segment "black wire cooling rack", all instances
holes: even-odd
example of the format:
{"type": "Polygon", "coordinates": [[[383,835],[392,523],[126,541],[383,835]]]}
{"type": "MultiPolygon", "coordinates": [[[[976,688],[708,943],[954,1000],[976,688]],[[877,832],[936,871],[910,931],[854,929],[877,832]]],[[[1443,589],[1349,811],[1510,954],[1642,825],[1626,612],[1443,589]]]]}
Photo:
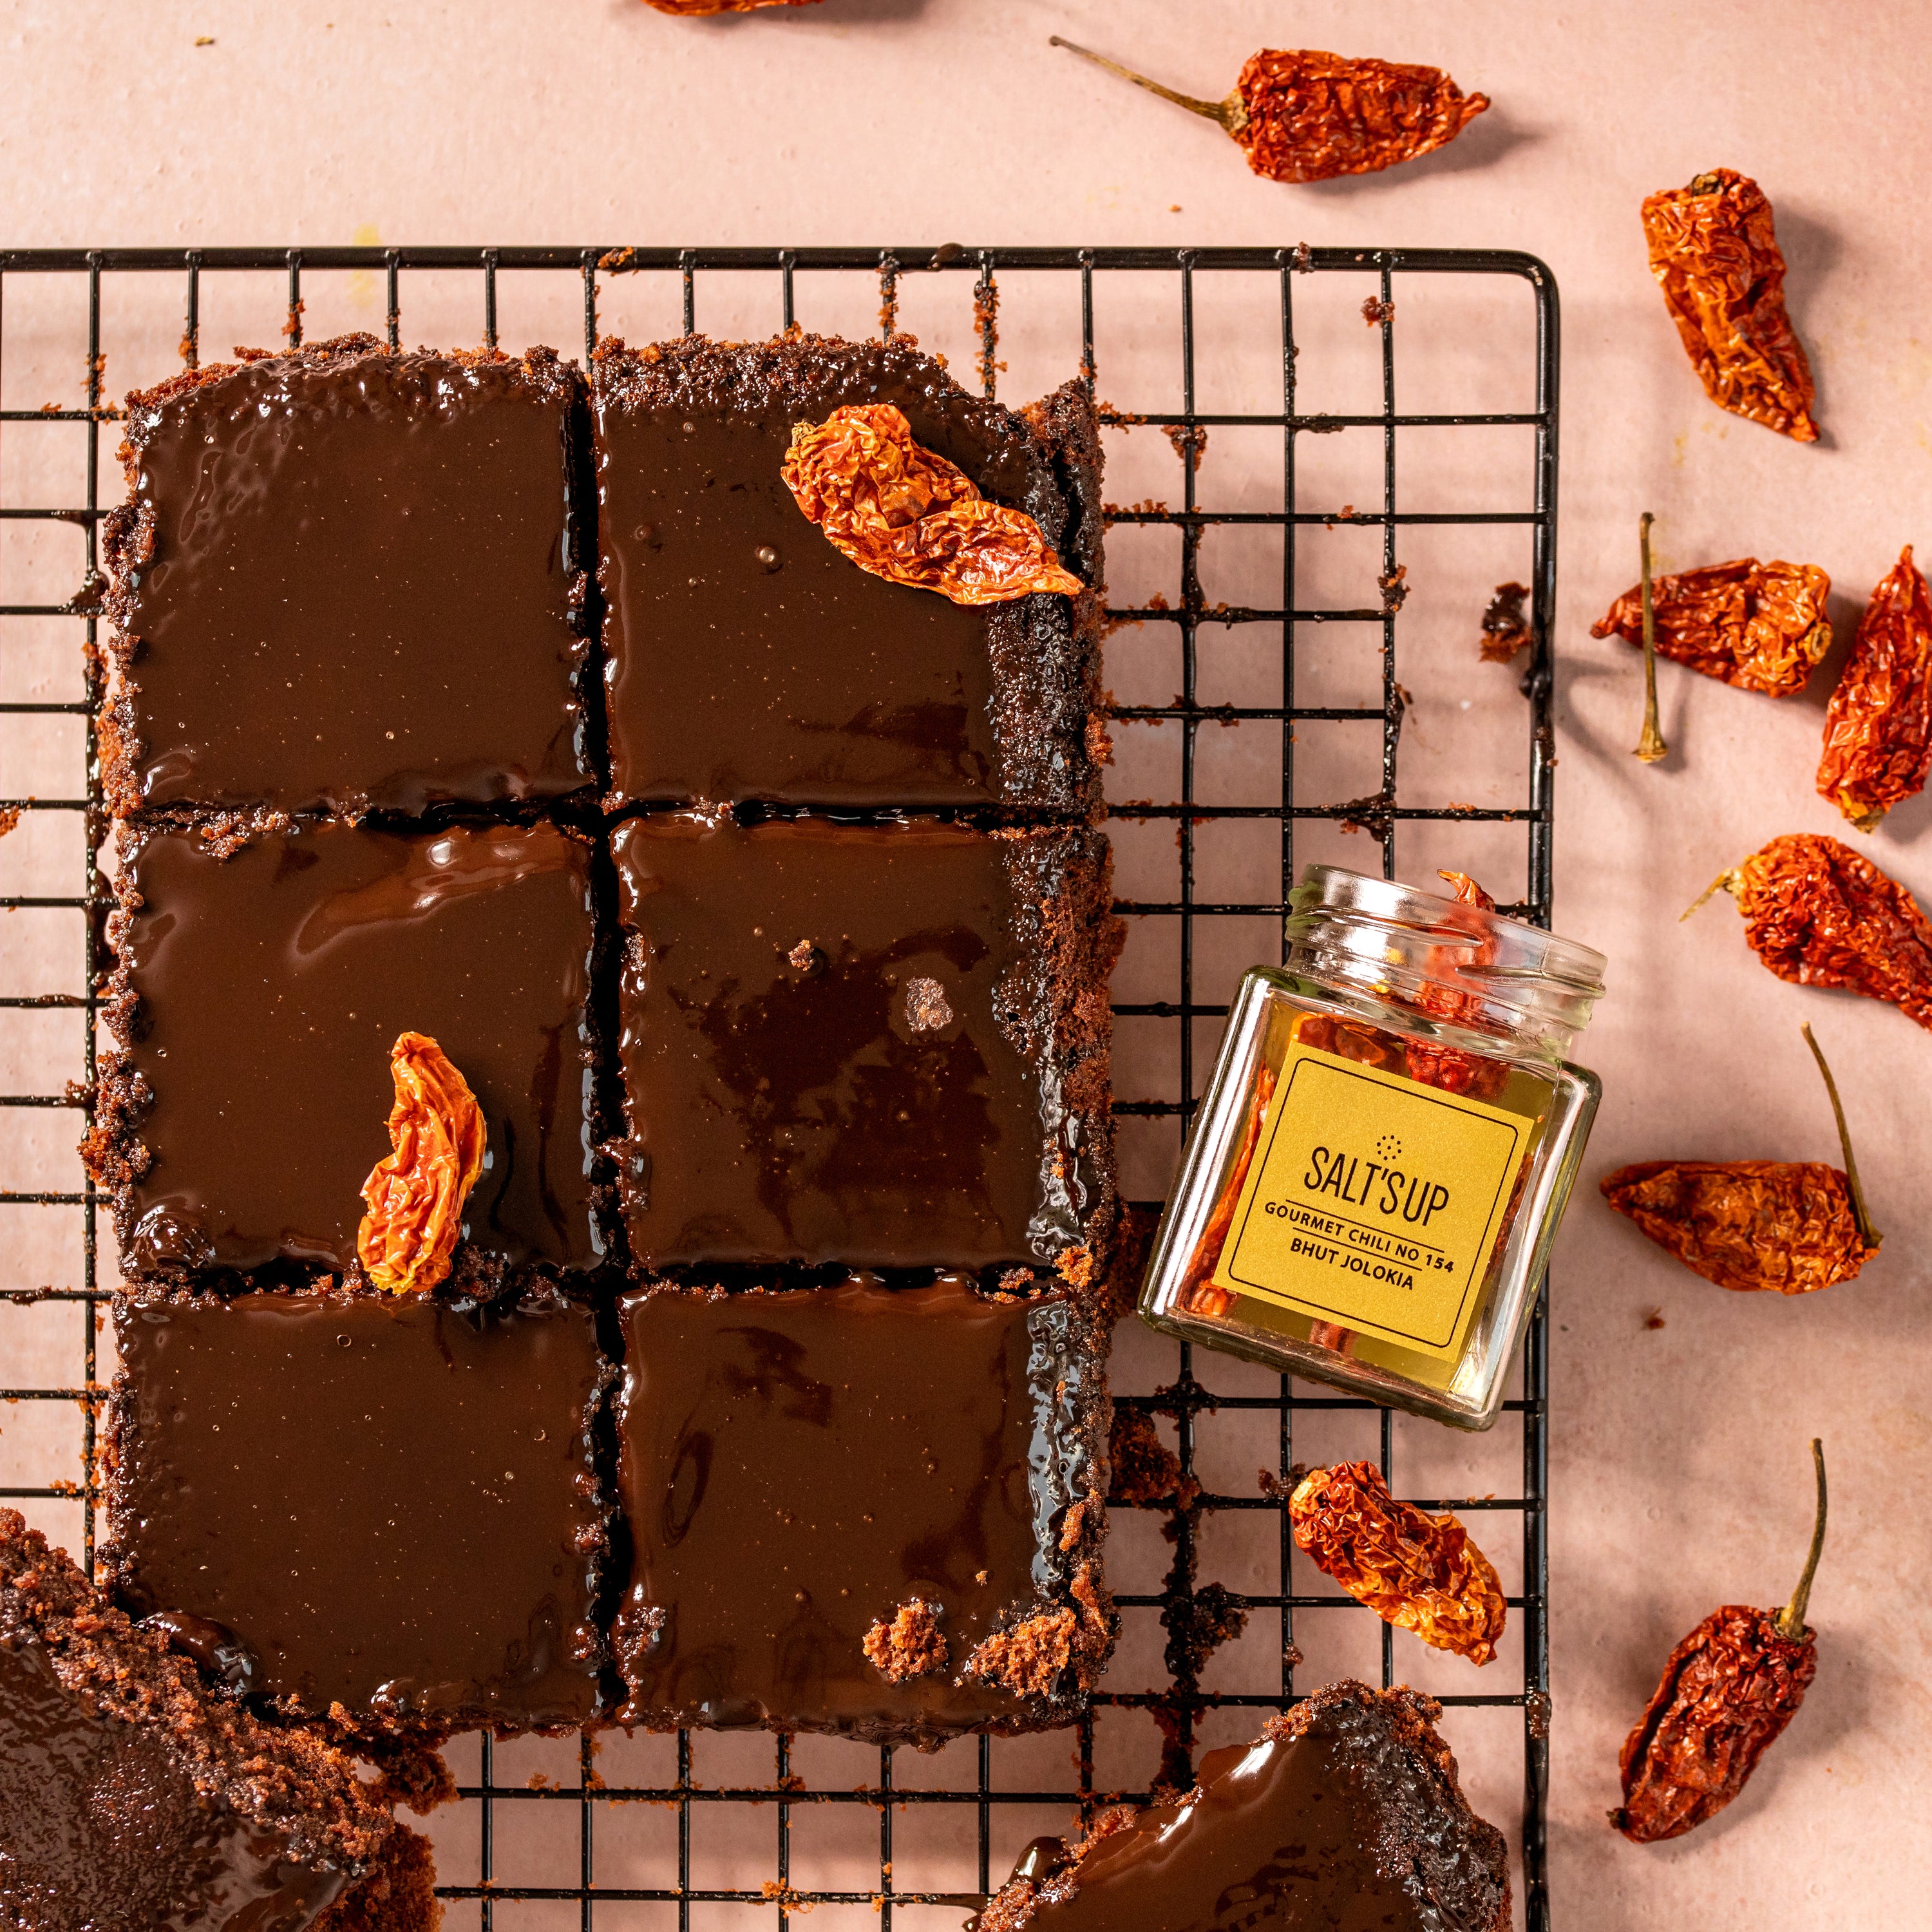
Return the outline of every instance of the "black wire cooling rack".
{"type": "MultiPolygon", "coordinates": [[[[0,1444],[0,1493],[55,1528],[74,1521],[89,1568],[93,1558],[98,1312],[104,1303],[95,1195],[69,1170],[46,1180],[72,1137],[33,1131],[34,1109],[88,1112],[104,896],[95,724],[99,704],[98,519],[118,492],[103,353],[130,289],[174,288],[181,363],[196,364],[212,290],[254,290],[254,335],[298,342],[317,278],[347,271],[398,345],[407,290],[434,286],[496,344],[500,290],[579,286],[586,354],[618,289],[656,288],[667,328],[694,328],[723,289],[751,332],[798,324],[849,334],[861,298],[865,326],[895,332],[909,296],[951,297],[981,386],[992,394],[1002,373],[1001,286],[1054,290],[1054,354],[1094,386],[1108,433],[1164,430],[1179,461],[1179,498],[1108,510],[1112,526],[1172,530],[1170,588],[1108,611],[1172,656],[1173,701],[1111,706],[1117,739],[1140,727],[1164,735],[1174,795],[1114,805],[1116,827],[1173,824],[1174,894],[1120,902],[1137,932],[1158,932],[1170,998],[1117,1001],[1117,1016],[1162,1032],[1160,1096],[1118,1102],[1118,1114],[1173,1137],[1192,1106],[1208,1054],[1195,1028],[1226,1013],[1203,986],[1204,938],[1220,920],[1278,922],[1316,823],[1365,835],[1393,877],[1400,844],[1421,820],[1522,827],[1525,892],[1507,910],[1548,923],[1552,860],[1551,645],[1556,553],[1558,344],[1557,290],[1542,262],[1515,252],[1406,250],[973,248],[934,249],[372,248],[0,250],[0,792],[26,789],[8,772],[65,771],[65,795],[0,798],[0,824],[68,814],[81,836],[34,842],[4,881],[59,888],[8,892],[0,1023],[71,1012],[61,1090],[0,1094],[0,1210],[62,1220],[0,1234],[11,1278],[0,1307],[0,1384],[49,1359],[46,1311],[32,1344],[5,1324],[8,1314],[70,1304],[74,1328],[53,1336],[64,1368],[0,1390],[8,1418],[39,1404],[80,1416],[64,1477],[0,1444]],[[1508,806],[1408,802],[1397,790],[1397,754],[1410,694],[1397,678],[1405,532],[1455,526],[1523,526],[1532,640],[1520,687],[1527,794],[1508,806]],[[1397,348],[1414,290],[1501,278],[1526,288],[1534,311],[1534,404],[1486,413],[1400,413],[1397,348]],[[1400,508],[1396,452],[1406,432],[1517,430],[1534,445],[1518,508],[1400,508]],[[1358,410],[1307,412],[1298,308],[1335,277],[1356,278],[1381,379],[1358,410]],[[1233,278],[1267,296],[1244,325],[1244,353],[1270,374],[1265,406],[1204,408],[1201,302],[1233,278]],[[1209,827],[1243,819],[1279,827],[1278,887],[1256,898],[1209,898],[1197,890],[1199,842],[1209,827]],[[1279,730],[1278,794],[1257,803],[1196,796],[1204,733],[1243,724],[1279,730]],[[1300,642],[1331,626],[1379,643],[1379,696],[1350,705],[1298,701],[1300,642]],[[1096,352],[1096,304],[1117,286],[1132,289],[1136,341],[1158,334],[1178,360],[1140,410],[1110,403],[1125,376],[1096,352]],[[1297,787],[1315,732],[1346,723],[1380,732],[1379,788],[1341,802],[1310,802],[1297,787]],[[1379,596],[1348,605],[1298,599],[1311,549],[1340,525],[1380,534],[1379,596]],[[1201,457],[1208,437],[1276,439],[1280,499],[1228,509],[1203,502],[1201,457]],[[1279,547],[1279,603],[1208,602],[1202,559],[1210,534],[1245,531],[1279,547]],[[1345,430],[1379,441],[1378,502],[1308,502],[1306,440],[1345,430]],[[1216,627],[1270,640],[1274,664],[1260,704],[1208,703],[1202,639],[1216,627]],[[70,595],[14,595],[34,533],[77,525],[85,565],[70,595]],[[58,624],[79,662],[70,689],[14,669],[58,624]],[[79,405],[29,402],[8,384],[22,356],[81,390],[79,405]],[[81,462],[44,460],[40,437],[84,441],[81,462]],[[20,1274],[48,1254],[73,1272],[52,1286],[20,1274]],[[80,491],[42,484],[55,473],[85,475],[80,491]]],[[[818,1906],[866,1908],[882,1927],[956,1922],[970,1893],[908,1886],[893,1869],[908,1810],[947,1811],[975,1840],[979,1893],[1005,1875],[992,1850],[1009,1807],[1071,1808],[1143,1796],[1156,1769],[1145,1752],[1138,1790],[1113,1790],[1096,1766],[1096,1726],[1119,1711],[1158,1719],[1163,1775],[1185,1772],[1209,1713],[1256,1707],[1246,1731],[1296,1697],[1296,1619],[1352,1605],[1296,1581],[1280,1496],[1219,1492],[1196,1476],[1202,1429],[1240,1416],[1264,1431],[1282,1475],[1297,1459],[1296,1435],[1356,1412],[1400,1494],[1390,1414],[1271,1377],[1228,1393],[1219,1360],[1150,1338],[1138,1356],[1165,1363],[1157,1386],[1117,1394],[1172,1426],[1184,1486],[1166,1516],[1170,1564],[1159,1588],[1120,1590],[1123,1615],[1157,1615],[1169,1635],[1159,1682],[1142,1690],[1106,1684],[1070,1741],[1078,1780],[1054,1789],[997,1774],[994,1740],[952,1748],[939,1779],[908,1774],[904,1751],[866,1751],[870,1774],[856,1785],[807,1780],[806,1740],[768,1740],[769,1777],[700,1777],[705,1734],[680,1734],[641,1781],[600,1773],[595,1744],[576,1747],[574,1776],[516,1778],[486,1739],[466,1761],[462,1833],[439,1833],[439,1872],[454,1923],[495,1926],[778,1923],[818,1906]],[[877,1882],[816,1886],[794,1855],[801,1820],[816,1807],[855,1807],[877,1816],[877,1882]],[[1204,1684],[1207,1646],[1180,1634],[1258,1612],[1280,1616],[1279,1681],[1261,1692],[1204,1684]],[[1278,1587],[1234,1593],[1201,1582],[1207,1526],[1245,1512],[1275,1513],[1278,1587]],[[710,1883],[694,1846],[723,1810],[742,1844],[756,1834],[770,1847],[766,1882],[710,1883]],[[652,1855],[610,1878],[598,1853],[625,1804],[675,1814],[652,1855]],[[507,1816],[521,1830],[535,1806],[558,1859],[536,1884],[500,1870],[507,1816]]],[[[1514,1839],[1526,1924],[1546,1927],[1545,1808],[1547,1776],[1546,1322],[1539,1306],[1504,1428],[1521,1430],[1520,1483],[1513,1492],[1450,1501],[1520,1525],[1520,1688],[1443,1696],[1452,1744],[1460,1706],[1519,1711],[1523,1784],[1514,1839]]],[[[1382,1682],[1396,1681],[1394,1634],[1380,1625],[1382,1682]]],[[[43,1064],[24,1045],[6,1064],[43,1064]]]]}

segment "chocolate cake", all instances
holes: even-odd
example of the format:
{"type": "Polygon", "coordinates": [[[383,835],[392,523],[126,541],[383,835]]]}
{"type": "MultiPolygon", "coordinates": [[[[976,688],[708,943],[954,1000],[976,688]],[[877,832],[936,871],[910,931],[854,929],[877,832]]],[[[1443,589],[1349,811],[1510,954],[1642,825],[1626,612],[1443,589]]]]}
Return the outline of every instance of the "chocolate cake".
{"type": "Polygon", "coordinates": [[[868,826],[807,818],[742,826],[724,814],[680,812],[629,820],[613,838],[626,955],[618,1000],[628,1136],[621,1150],[620,1190],[633,1256],[647,1266],[794,1262],[877,1267],[1054,1265],[1084,1282],[1103,1246],[1114,1207],[1106,981],[1119,943],[1105,841],[1082,829],[989,833],[925,820],[868,826]]]}
{"type": "Polygon", "coordinates": [[[94,1175],[112,1189],[124,1268],[136,1274],[212,1267],[241,1271],[278,1263],[342,1271],[354,1268],[364,1181],[389,1150],[390,1047],[405,1030],[434,1037],[475,1092],[487,1125],[486,1167],[468,1202],[458,1273],[532,1263],[583,1268],[602,1252],[592,1214],[591,851],[588,842],[546,826],[459,827],[412,835],[307,822],[249,837],[228,857],[196,831],[148,829],[124,844],[107,1016],[123,1050],[104,1058],[96,1128],[86,1148],[94,1175]]]}
{"type": "MultiPolygon", "coordinates": [[[[332,1905],[348,1912],[364,1874],[392,1860],[398,1828],[358,1779],[350,1760],[309,1730],[270,1730],[232,1700],[206,1686],[161,1635],[137,1628],[92,1588],[74,1564],[10,1510],[0,1509],[0,1924],[36,1932],[139,1932],[148,1927],[193,1925],[213,1932],[299,1932],[332,1905]]],[[[427,1932],[436,1918],[424,1892],[413,1916],[400,1910],[382,1922],[394,1932],[427,1932]]]]}
{"type": "Polygon", "coordinates": [[[973,1932],[1505,1932],[1510,1922],[1507,1850],[1501,1833],[1472,1813],[1460,1787],[1454,1756],[1433,1726],[1441,1707],[1406,1688],[1382,1692],[1343,1681],[1268,1720],[1259,1741],[1206,1754],[1192,1791],[1141,1811],[1112,1811],[1082,1842],[1036,1840],[1010,1880],[970,1924],[973,1932]]]}
{"type": "Polygon", "coordinates": [[[1094,601],[1043,594],[976,608],[868,574],[838,554],[800,510],[780,475],[793,424],[856,403],[890,402],[904,412],[916,440],[962,469],[986,496],[1031,514],[1051,546],[1075,538],[1067,562],[1098,586],[1098,503],[1071,507],[1060,479],[1084,489],[1093,475],[1095,448],[1084,391],[1070,388],[1038,413],[1038,425],[962,389],[934,359],[903,342],[856,344],[797,334],[766,344],[727,345],[696,337],[633,351],[615,340],[599,346],[591,373],[612,802],[746,800],[866,806],[1004,806],[1084,816],[1099,801],[1098,774],[1088,735],[1098,692],[1094,601]]]}
{"type": "Polygon", "coordinates": [[[137,1613],[175,1612],[221,1628],[237,1685],[295,1712],[324,1715],[368,1736],[428,1736],[485,1725],[500,1733],[574,1728],[598,1715],[603,1646],[596,1624],[605,1520],[592,1439],[607,1377],[591,1313],[546,1291],[494,1308],[461,1310],[423,1298],[324,1292],[248,1294],[228,1299],[153,1292],[117,1299],[114,1318],[120,1362],[106,1415],[106,1579],[137,1613]]]}
{"type": "Polygon", "coordinates": [[[183,374],[130,398],[124,459],[131,497],[104,526],[116,686],[102,723],[104,786],[117,814],[202,808],[418,812],[434,802],[555,798],[593,784],[594,748],[577,686],[585,663],[584,577],[568,500],[581,379],[550,351],[402,353],[362,334],[183,374]]]}
{"type": "Polygon", "coordinates": [[[1100,1568],[1107,1414],[1103,1335],[1076,1298],[985,1296],[956,1275],[924,1287],[890,1289],[863,1276],[830,1288],[712,1292],[661,1286],[627,1297],[620,1308],[626,1358],[617,1407],[620,1486],[633,1550],[614,1645],[629,1695],[620,1720],[647,1727],[762,1726],[932,1747],[961,1732],[1023,1730],[1068,1723],[1079,1714],[1111,1646],[1112,1618],[1100,1568]]]}

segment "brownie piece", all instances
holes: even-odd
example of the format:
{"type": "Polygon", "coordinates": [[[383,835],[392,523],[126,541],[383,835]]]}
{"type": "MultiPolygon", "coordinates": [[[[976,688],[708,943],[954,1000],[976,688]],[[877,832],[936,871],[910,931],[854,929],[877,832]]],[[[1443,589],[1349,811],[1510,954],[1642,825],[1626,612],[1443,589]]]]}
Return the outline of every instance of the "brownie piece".
{"type": "Polygon", "coordinates": [[[618,1001],[628,1136],[621,1152],[620,1190],[634,1256],[648,1265],[783,1262],[975,1268],[1063,1261],[1078,1281],[1104,1241],[1113,1205],[1106,979],[1119,944],[1105,838],[1079,828],[992,833],[926,820],[866,826],[806,818],[744,826],[722,814],[680,812],[628,821],[613,838],[626,954],[618,1001]]]}
{"type": "Polygon", "coordinates": [[[602,1252],[592,1214],[591,848],[586,841],[548,826],[458,828],[409,836],[335,824],[304,824],[251,837],[225,860],[196,831],[148,829],[124,843],[108,1016],[124,1049],[104,1060],[98,1124],[86,1148],[96,1176],[112,1188],[124,1267],[134,1274],[210,1266],[244,1270],[280,1262],[346,1270],[355,1265],[363,1182],[391,1147],[386,1124],[394,1096],[388,1054],[399,1034],[413,1029],[436,1039],[473,1090],[487,1120],[486,1168],[468,1200],[458,1266],[589,1265],[602,1252]]]}
{"type": "Polygon", "coordinates": [[[1103,1816],[1089,1838],[1071,1847],[1049,1838],[1030,1846],[1012,1879],[971,1924],[974,1932],[1200,1932],[1234,1926],[1300,1932],[1505,1932],[1510,1922],[1507,1851],[1502,1834],[1470,1811],[1449,1748],[1432,1726],[1441,1707],[1406,1688],[1382,1692],[1342,1681],[1269,1720],[1257,1742],[1206,1754],[1192,1791],[1137,1813],[1120,1809],[1103,1816]]]}
{"type": "Polygon", "coordinates": [[[230,1298],[152,1292],[116,1299],[114,1322],[121,1364],[108,1406],[106,1571],[122,1600],[140,1612],[178,1612],[223,1628],[246,1688],[299,1712],[324,1714],[374,1736],[416,1736],[490,1725],[499,1732],[569,1729],[597,1714],[603,1648],[596,1624],[606,1511],[594,1471],[592,1436],[608,1377],[590,1312],[545,1290],[488,1308],[462,1310],[426,1298],[332,1292],[248,1294],[230,1298]]]}
{"type": "Polygon", "coordinates": [[[725,1292],[658,1286],[628,1296],[620,1306],[626,1360],[617,1404],[620,1482],[634,1554],[613,1642],[629,1695],[620,1719],[655,1730],[698,1725],[819,1731],[929,1748],[964,1731],[1018,1731],[1067,1723],[1079,1714],[1111,1646],[1113,1618],[1100,1572],[1107,1412],[1103,1336],[1077,1299],[983,1295],[958,1275],[899,1290],[856,1275],[836,1288],[725,1292]]]}
{"type": "MultiPolygon", "coordinates": [[[[1087,736],[1097,698],[1098,634],[1091,612],[1048,593],[975,608],[869,574],[841,555],[798,508],[780,472],[794,424],[856,403],[890,402],[904,412],[916,440],[959,466],[987,497],[1032,514],[1051,545],[1066,536],[1069,505],[1054,473],[1075,405],[1064,393],[1037,434],[1024,418],[963,390],[935,361],[904,342],[857,344],[798,334],[763,344],[721,345],[699,337],[633,351],[614,340],[600,346],[591,370],[612,793],[615,802],[747,800],[869,806],[1006,806],[1086,814],[1100,795],[1087,736]]],[[[1098,584],[1097,514],[1088,517],[1070,566],[1098,584]]]]}
{"type": "Polygon", "coordinates": [[[578,682],[585,662],[583,574],[568,502],[581,379],[550,351],[400,353],[362,334],[187,374],[130,398],[124,460],[131,494],[104,530],[117,688],[104,720],[104,778],[116,812],[184,807],[419,811],[428,802],[551,797],[586,788],[595,778],[578,682]]]}
{"type": "MultiPolygon", "coordinates": [[[[14,1510],[0,1508],[0,1924],[41,1932],[139,1932],[148,1927],[193,1925],[215,1932],[299,1932],[388,1855],[398,1828],[358,1779],[352,1761],[310,1730],[269,1730],[232,1700],[208,1688],[162,1636],[135,1628],[14,1510]]],[[[397,1919],[394,1932],[434,1921],[397,1919]]]]}

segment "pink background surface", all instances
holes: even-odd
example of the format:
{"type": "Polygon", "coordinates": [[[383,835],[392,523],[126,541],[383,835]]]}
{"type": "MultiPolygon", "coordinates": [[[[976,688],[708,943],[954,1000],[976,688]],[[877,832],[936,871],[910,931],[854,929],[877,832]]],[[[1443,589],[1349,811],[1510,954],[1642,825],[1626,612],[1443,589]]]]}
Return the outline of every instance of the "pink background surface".
{"type": "MultiPolygon", "coordinates": [[[[860,0],[722,23],[668,21],[627,0],[313,4],[15,0],[0,8],[0,158],[8,244],[433,242],[1402,244],[1523,248],[1553,266],[1565,315],[1558,698],[1557,926],[1610,954],[1612,993],[1578,1056],[1601,1072],[1607,1096],[1559,1256],[1554,1306],[1552,1889],[1559,1928],[1775,1928],[1916,1922],[1932,1880],[1921,1793],[1932,1742],[1925,1597],[1928,1458],[1924,1035],[1890,1009],[1781,985],[1756,964],[1725,902],[1680,926],[1676,916],[1714,874],[1780,831],[1840,829],[1810,787],[1823,704],[1868,590],[1922,529],[1932,442],[1932,326],[1922,313],[1927,132],[1917,9],[1876,4],[1626,8],[1012,0],[860,0]],[[1814,1432],[1832,1460],[1833,1529],[1813,1604],[1821,1663],[1810,1699],[1748,1792],[1718,1824],[1672,1846],[1632,1848],[1606,1829],[1618,1747],[1672,1640],[1720,1601],[1781,1601],[1803,1553],[1814,1432]],[[1624,1161],[1670,1155],[1836,1160],[1829,1114],[1797,1033],[1808,1017],[1834,1060],[1886,1250],[1858,1282],[1803,1301],[1726,1296],[1670,1264],[1594,1198],[1596,1176],[1624,1161]],[[1225,136],[1047,47],[1060,31],[1208,96],[1222,92],[1255,46],[1283,41],[1442,64],[1496,104],[1448,152],[1386,176],[1295,190],[1253,178],[1225,136]],[[1721,164],[1757,176],[1774,201],[1796,322],[1818,373],[1822,444],[1798,447],[1705,403],[1646,274],[1636,208],[1642,194],[1721,164]],[[1778,705],[1660,667],[1666,764],[1634,761],[1640,683],[1631,655],[1586,630],[1635,574],[1634,522],[1654,508],[1660,570],[1750,553],[1820,563],[1832,572],[1840,649],[1805,697],[1778,705]]],[[[1509,798],[1514,774],[1480,791],[1489,718],[1509,718],[1508,674],[1474,664],[1472,595],[1526,563],[1418,550],[1414,580],[1456,586],[1456,600],[1404,614],[1400,674],[1416,692],[1404,788],[1454,771],[1453,797],[1509,798]]],[[[1932,805],[1903,807],[1862,849],[1932,899],[1932,805]]],[[[1451,1717],[1485,1808],[1507,1813],[1511,1762],[1451,1717]]],[[[319,292],[308,330],[380,324],[380,294],[366,286],[319,292]]],[[[35,1372],[42,1344],[23,1322],[0,1332],[8,1384],[35,1372]]],[[[1158,756],[1123,743],[1124,796],[1156,790],[1158,756]]],[[[64,1264],[15,1244],[4,1286],[32,1286],[64,1264]]],[[[1108,664],[1124,700],[1147,668],[1130,631],[1108,664]]],[[[0,1417],[0,1456],[32,1460],[32,1419],[0,1417]]],[[[1411,877],[1465,852],[1419,842],[1398,855],[1411,877]]],[[[1162,1148],[1129,1154],[1136,1192],[1159,1186],[1162,1148]]],[[[64,1116],[8,1142],[53,1160],[64,1116]]],[[[0,776],[0,791],[64,789],[52,771],[0,776]]],[[[0,861],[10,882],[38,861],[22,830],[0,861]]],[[[52,688],[65,675],[48,662],[5,695],[52,688]]],[[[10,1076],[40,1049],[6,1034],[10,1076]]],[[[1142,566],[1119,548],[1115,601],[1142,566]]],[[[1123,874],[1155,860],[1123,835],[1123,874]]],[[[1123,1573],[1147,1538],[1120,1530],[1123,1573]]],[[[1465,1688],[1422,1659],[1418,1682],[1465,1688]]],[[[1124,1370],[1156,1360],[1125,1336],[1124,1370]]],[[[1124,1037],[1123,1092],[1141,1064],[1124,1037]]]]}

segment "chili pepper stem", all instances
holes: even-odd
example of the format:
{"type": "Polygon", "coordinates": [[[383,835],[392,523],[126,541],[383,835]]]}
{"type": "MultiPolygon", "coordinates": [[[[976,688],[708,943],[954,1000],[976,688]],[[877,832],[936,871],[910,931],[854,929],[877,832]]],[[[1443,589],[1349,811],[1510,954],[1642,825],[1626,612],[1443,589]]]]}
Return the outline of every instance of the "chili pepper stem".
{"type": "Polygon", "coordinates": [[[1680,916],[1680,923],[1690,917],[1720,888],[1736,894],[1742,882],[1741,868],[1732,868],[1720,874],[1680,916]]]}
{"type": "Polygon", "coordinates": [[[1078,44],[1058,35],[1049,36],[1049,44],[1071,51],[1108,70],[1190,111],[1216,122],[1232,135],[1246,126],[1247,111],[1238,90],[1218,103],[1186,95],[1078,44]]]}
{"type": "Polygon", "coordinates": [[[1647,764],[1658,762],[1667,754],[1667,747],[1659,729],[1657,694],[1654,608],[1650,532],[1654,520],[1653,514],[1646,510],[1640,519],[1642,638],[1646,686],[1646,707],[1640,743],[1634,754],[1647,764]]]}
{"type": "Polygon", "coordinates": [[[1779,1635],[1790,1640],[1802,1640],[1805,1631],[1808,1598],[1822,1551],[1827,1521],[1827,1490],[1826,1467],[1821,1439],[1814,1438],[1811,1444],[1816,1473],[1816,1502],[1814,1531],[1805,1567],[1790,1602],[1775,1621],[1779,1635]]]}
{"type": "Polygon", "coordinates": [[[1800,1029],[1823,1077],[1835,1118],[1855,1218],[1860,1237],[1868,1250],[1876,1250],[1883,1238],[1870,1220],[1854,1156],[1844,1111],[1834,1076],[1808,1022],[1802,1023],[1800,1029]]]}

